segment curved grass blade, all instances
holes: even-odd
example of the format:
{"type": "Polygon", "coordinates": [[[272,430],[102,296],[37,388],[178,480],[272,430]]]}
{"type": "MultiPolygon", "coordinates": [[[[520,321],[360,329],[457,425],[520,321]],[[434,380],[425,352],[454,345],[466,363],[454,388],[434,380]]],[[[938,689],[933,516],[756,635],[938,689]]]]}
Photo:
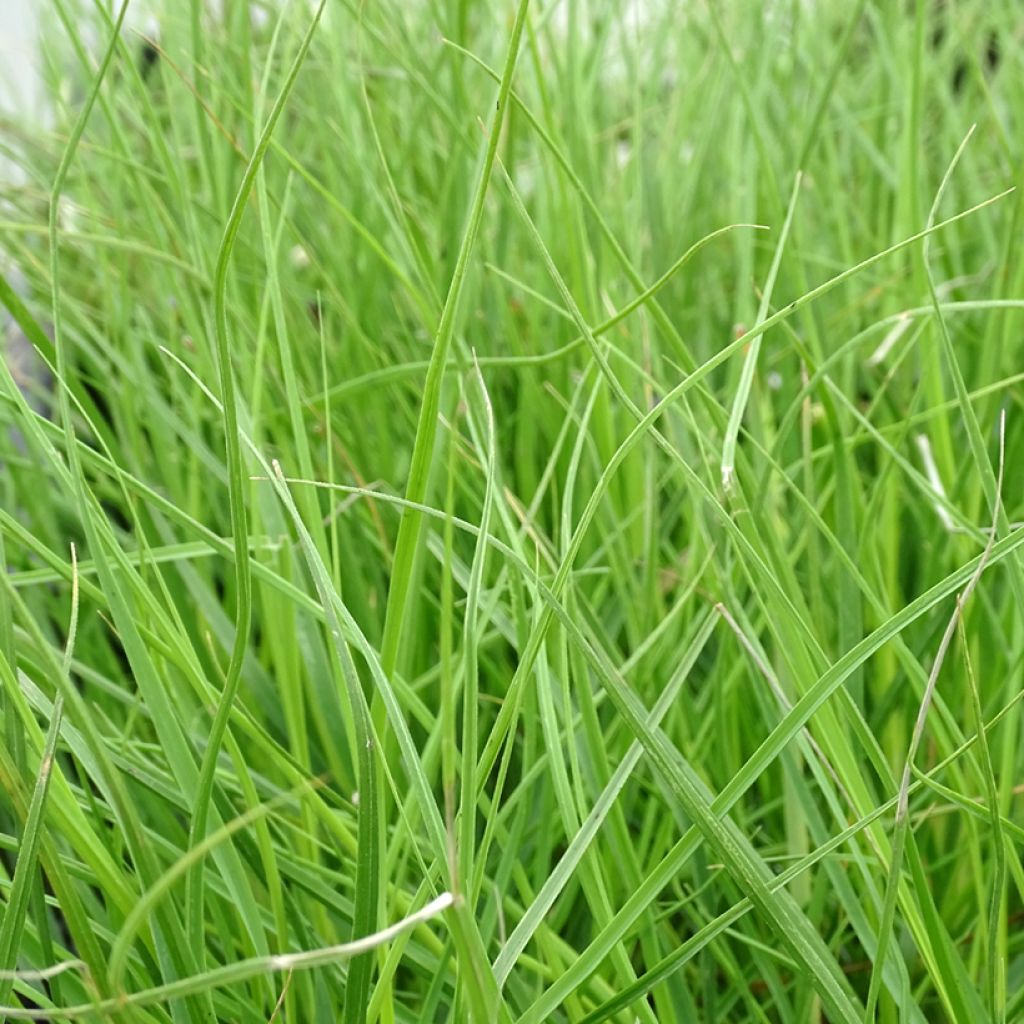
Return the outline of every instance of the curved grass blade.
{"type": "MultiPolygon", "coordinates": [[[[190,826],[190,846],[204,840],[213,792],[215,767],[240,681],[249,639],[252,609],[252,586],[246,506],[246,481],[239,437],[239,419],[229,336],[227,309],[227,278],[235,241],[261,164],[315,34],[326,0],[320,0],[261,133],[235,196],[217,255],[214,280],[215,324],[215,351],[221,395],[228,468],[230,515],[233,535],[236,597],[234,642],[199,773],[196,801],[190,826]]],[[[187,925],[190,938],[202,965],[204,960],[202,862],[200,859],[186,884],[187,925]]]]}
{"type": "Polygon", "coordinates": [[[308,970],[333,965],[373,951],[409,930],[434,918],[452,906],[454,899],[450,893],[443,893],[420,909],[386,928],[343,944],[295,953],[252,958],[209,970],[201,974],[144,990],[96,1002],[65,1007],[40,1009],[0,1006],[0,1014],[14,1020],[67,1020],[88,1019],[164,1003],[272,974],[308,970]]]}

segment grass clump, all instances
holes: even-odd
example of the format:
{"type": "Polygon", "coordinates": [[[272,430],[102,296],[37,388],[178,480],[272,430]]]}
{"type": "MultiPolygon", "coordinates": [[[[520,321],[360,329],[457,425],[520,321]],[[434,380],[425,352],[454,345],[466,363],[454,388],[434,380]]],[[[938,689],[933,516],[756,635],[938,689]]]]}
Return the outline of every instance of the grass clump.
{"type": "Polygon", "coordinates": [[[0,607],[0,1016],[51,1020],[210,1021],[1014,1021],[1024,1019],[1020,678],[1024,650],[1020,403],[1021,31],[1010,4],[768,4],[289,4],[280,9],[161,4],[159,39],[145,39],[102,4],[83,22],[69,0],[51,0],[52,129],[6,128],[5,143],[25,170],[4,211],[9,358],[0,367],[0,551],[5,569],[0,607]],[[46,374],[9,357],[32,345],[46,374]]]}

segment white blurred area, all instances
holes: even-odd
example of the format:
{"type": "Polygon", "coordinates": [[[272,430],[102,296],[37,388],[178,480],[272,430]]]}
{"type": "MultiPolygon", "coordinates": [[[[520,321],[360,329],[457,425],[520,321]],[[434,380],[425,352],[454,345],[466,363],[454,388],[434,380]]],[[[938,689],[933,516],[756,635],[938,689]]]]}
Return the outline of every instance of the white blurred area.
{"type": "MultiPolygon", "coordinates": [[[[70,47],[58,47],[59,53],[45,54],[43,43],[45,37],[64,43],[65,36],[54,0],[0,0],[0,200],[3,186],[21,184],[25,176],[16,161],[7,154],[19,133],[44,130],[51,125],[51,89],[62,81],[61,68],[72,59],[70,47]]],[[[101,34],[97,29],[99,9],[104,8],[113,16],[120,8],[121,0],[62,0],[63,7],[84,29],[83,36],[89,48],[95,51],[100,46],[101,34]]],[[[155,7],[154,0],[130,0],[125,21],[126,29],[151,34],[157,29],[152,13],[155,7]]],[[[219,7],[220,0],[213,0],[212,7],[219,7]]]]}
{"type": "MultiPolygon", "coordinates": [[[[5,121],[10,117],[45,121],[42,81],[42,57],[38,44],[39,0],[0,0],[0,117],[5,121]]],[[[0,166],[5,178],[9,177],[13,169],[9,161],[0,156],[0,166]]]]}
{"type": "MultiPolygon", "coordinates": [[[[45,90],[43,86],[43,59],[39,45],[40,26],[57,22],[54,0],[0,0],[0,119],[13,115],[46,119],[45,90]]],[[[686,0],[616,0],[615,5],[601,4],[603,10],[613,12],[615,34],[621,41],[635,44],[645,29],[656,20],[652,16],[686,0]]],[[[572,30],[585,35],[593,30],[586,2],[571,4],[557,0],[538,1],[533,4],[535,15],[543,21],[551,20],[564,35],[572,30]],[[570,8],[577,12],[575,19],[570,13],[570,8]]],[[[165,3],[187,4],[190,0],[129,0],[126,27],[148,34],[160,34],[153,13],[165,3]]],[[[62,0],[65,9],[80,12],[80,24],[94,26],[98,6],[105,7],[112,15],[120,9],[121,0],[62,0]]],[[[254,25],[266,25],[285,3],[294,3],[298,0],[249,0],[254,25]]],[[[215,18],[222,12],[224,0],[203,0],[203,7],[215,18]]],[[[317,6],[317,0],[305,0],[305,6],[312,10],[317,6]]],[[[333,5],[329,2],[324,13],[326,25],[333,5]]],[[[613,45],[610,56],[613,62],[618,58],[613,45]]],[[[60,35],[59,24],[54,27],[60,35]]]]}
{"type": "MultiPolygon", "coordinates": [[[[44,131],[50,126],[53,95],[70,97],[68,72],[76,65],[58,14],[58,5],[75,20],[88,49],[97,54],[106,38],[97,12],[104,9],[113,18],[124,0],[0,0],[0,203],[2,207],[4,186],[22,185],[25,176],[17,161],[9,155],[25,132],[44,131]],[[49,37],[50,53],[44,53],[42,37],[49,37]]],[[[691,0],[540,0],[533,0],[534,15],[540,25],[548,21],[565,41],[593,36],[601,22],[611,17],[613,28],[605,40],[604,74],[611,82],[628,73],[627,51],[642,51],[645,37],[665,15],[691,0]]],[[[129,0],[123,35],[130,39],[137,34],[160,39],[160,26],[154,12],[188,6],[191,0],[129,0]]],[[[286,6],[315,10],[319,0],[247,0],[253,26],[265,29],[286,6]]],[[[226,0],[200,0],[208,18],[221,18],[226,0]]],[[[333,0],[328,0],[321,25],[327,26],[331,20],[333,0]]],[[[780,0],[763,0],[769,12],[780,0]]],[[[675,73],[666,71],[666,85],[670,85],[675,73]]],[[[407,0],[388,0],[398,8],[407,0]]]]}
{"type": "MultiPolygon", "coordinates": [[[[56,10],[51,0],[0,0],[0,114],[5,118],[15,114],[21,117],[46,117],[45,91],[43,87],[44,61],[40,46],[40,27],[51,24],[60,32],[56,10]]],[[[102,0],[64,0],[65,10],[79,13],[83,23],[91,25],[96,16],[97,7],[101,5],[114,14],[121,4],[102,0]]],[[[152,26],[152,0],[130,0],[126,21],[128,27],[147,32],[152,26]]]]}

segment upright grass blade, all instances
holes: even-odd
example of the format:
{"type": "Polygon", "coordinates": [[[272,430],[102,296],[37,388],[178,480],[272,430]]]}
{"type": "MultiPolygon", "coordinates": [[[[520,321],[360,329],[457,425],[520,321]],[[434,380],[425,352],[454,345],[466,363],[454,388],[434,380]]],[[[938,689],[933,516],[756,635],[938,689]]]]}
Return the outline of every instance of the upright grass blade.
{"type": "MultiPolygon", "coordinates": [[[[830,1011],[842,1020],[859,1020],[859,1012],[855,997],[821,940],[787,893],[768,894],[765,881],[768,871],[756,853],[736,831],[715,817],[711,809],[711,798],[692,769],[663,736],[648,727],[634,695],[595,649],[592,656],[600,662],[610,698],[667,781],[689,815],[718,855],[722,857],[731,875],[775,928],[778,938],[789,946],[802,969],[807,971],[830,1011]]],[[[506,176],[514,204],[531,230],[554,281],[577,326],[586,336],[595,358],[619,399],[642,423],[645,418],[616,379],[550,257],[511,183],[506,176]]]]}
{"type": "MultiPolygon", "coordinates": [[[[635,741],[573,839],[559,862],[503,947],[493,966],[499,983],[504,983],[518,958],[575,870],[580,860],[596,837],[613,803],[643,755],[643,745],[635,741]]],[[[714,615],[706,614],[700,627],[687,650],[687,657],[680,665],[651,713],[649,722],[651,729],[657,729],[713,631],[716,621],[714,615]]]]}
{"type": "Polygon", "coordinates": [[[498,485],[496,462],[496,439],[493,409],[479,366],[474,366],[473,384],[479,396],[486,460],[484,467],[486,481],[478,535],[467,588],[463,634],[462,693],[463,710],[461,741],[460,790],[457,849],[457,882],[466,889],[465,896],[472,906],[477,896],[473,884],[476,851],[478,782],[476,775],[479,729],[479,638],[482,625],[480,613],[481,590],[484,579],[495,491],[498,485]]]}
{"type": "MultiPolygon", "coordinates": [[[[762,336],[758,335],[750,344],[745,356],[739,384],[732,406],[722,446],[721,475],[723,487],[727,492],[732,488],[735,471],[736,447],[739,433],[748,402],[760,351],[762,336]]],[[[755,326],[764,321],[771,306],[772,295],[795,211],[800,189],[802,174],[798,172],[765,284],[762,290],[755,326]]]]}
{"type": "MultiPolygon", "coordinates": [[[[54,703],[40,758],[38,773],[22,834],[18,858],[7,904],[0,927],[0,971],[8,972],[14,967],[32,887],[35,883],[39,852],[44,826],[44,816],[64,709],[63,695],[58,694],[54,703]]],[[[70,618],[62,668],[67,673],[73,657],[78,622],[79,598],[76,551],[72,543],[71,556],[73,576],[70,618]]],[[[9,999],[13,978],[0,975],[0,1002],[9,999]]],[[[4,586],[11,586],[5,574],[4,586]]],[[[7,658],[7,652],[0,652],[0,656],[7,658]]]]}
{"type": "MultiPolygon", "coordinates": [[[[325,568],[317,553],[287,489],[279,466],[275,466],[274,479],[278,493],[289,512],[301,539],[310,569],[318,588],[343,668],[346,682],[357,718],[357,732],[361,752],[360,783],[372,787],[369,798],[360,798],[361,809],[365,800],[374,801],[378,785],[376,760],[381,756],[379,743],[344,634],[352,633],[354,625],[331,587],[325,568]]],[[[489,966],[481,957],[479,940],[463,900],[454,905],[452,921],[455,940],[469,968],[468,988],[470,1003],[478,1020],[497,1011],[499,1020],[506,1018],[489,966]]],[[[373,836],[379,826],[373,815],[380,813],[377,804],[370,801],[367,806],[367,829],[360,828],[361,843],[357,861],[357,879],[364,872],[372,898],[363,903],[367,916],[377,900],[375,887],[380,871],[376,842],[362,843],[363,835],[373,836]]],[[[410,776],[418,783],[423,810],[435,831],[435,850],[445,864],[446,840],[437,834],[439,822],[436,806],[413,756],[409,737],[398,729],[410,776]]],[[[367,971],[362,991],[352,988],[357,980],[351,971],[346,989],[345,1014],[350,1019],[360,1019],[366,1011],[371,961],[365,960],[367,971]]],[[[391,711],[390,721],[393,728],[397,725],[393,695],[381,693],[384,706],[391,711]]],[[[383,671],[372,656],[368,659],[379,684],[387,684],[383,671]]],[[[364,656],[370,654],[364,638],[360,637],[364,656]]]]}
{"type": "MultiPolygon", "coordinates": [[[[530,0],[519,0],[507,50],[495,107],[485,138],[485,148],[456,262],[436,333],[423,389],[423,395],[412,452],[406,498],[413,503],[422,503],[427,495],[430,467],[434,450],[444,373],[456,328],[460,301],[482,218],[489,185],[508,105],[508,98],[530,0]]],[[[417,512],[407,509],[402,515],[394,556],[381,651],[383,670],[390,674],[399,664],[399,646],[412,583],[413,565],[419,543],[421,519],[417,512]]]]}
{"type": "MultiPolygon", "coordinates": [[[[252,593],[246,501],[247,486],[239,436],[239,424],[227,313],[228,273],[235,242],[250,195],[273,133],[306,57],[326,2],[320,0],[261,133],[235,196],[218,251],[214,277],[215,323],[215,349],[225,435],[234,555],[236,598],[234,639],[229,663],[225,671],[222,691],[212,723],[199,773],[197,796],[190,827],[190,846],[205,838],[216,765],[245,662],[252,612],[252,593]]],[[[202,876],[203,864],[200,859],[188,878],[186,898],[190,939],[202,962],[203,898],[202,876]]]]}
{"type": "MultiPolygon", "coordinates": [[[[967,601],[977,586],[986,567],[996,538],[996,513],[986,546],[976,563],[974,569],[962,592],[957,595],[955,609],[942,636],[932,667],[925,692],[920,704],[900,782],[897,800],[891,861],[882,918],[879,928],[878,963],[884,963],[892,931],[898,885],[909,828],[909,792],[914,763],[924,732],[928,714],[941,670],[967,601]]],[[[873,971],[864,1020],[870,1022],[874,1020],[882,973],[879,967],[873,971]]],[[[999,487],[1001,491],[1003,460],[1001,444],[999,487]]]]}
{"type": "MultiPolygon", "coordinates": [[[[109,40],[90,90],[63,153],[49,196],[48,213],[49,267],[56,365],[58,404],[68,460],[67,473],[77,501],[90,549],[99,566],[109,593],[120,602],[116,618],[126,629],[125,643],[138,659],[141,653],[140,645],[134,642],[130,617],[116,584],[110,585],[109,570],[103,557],[103,542],[100,538],[101,526],[93,497],[88,492],[77,447],[67,380],[69,367],[60,290],[61,280],[58,213],[66,179],[105,76],[110,66],[128,7],[126,0],[119,9],[109,40]]],[[[115,795],[119,815],[128,830],[132,851],[148,874],[151,869],[151,861],[146,851],[138,818],[122,787],[118,785],[108,763],[104,774],[115,795]]],[[[172,970],[179,970],[192,961],[187,951],[179,949],[171,955],[172,970]]],[[[212,1005],[200,1002],[193,1014],[197,1019],[212,1018],[212,1005]]],[[[92,748],[101,761],[106,758],[93,732],[90,737],[92,748]]],[[[63,695],[81,708],[80,699],[69,686],[63,695]]],[[[174,929],[177,922],[170,918],[163,923],[174,929]]]]}

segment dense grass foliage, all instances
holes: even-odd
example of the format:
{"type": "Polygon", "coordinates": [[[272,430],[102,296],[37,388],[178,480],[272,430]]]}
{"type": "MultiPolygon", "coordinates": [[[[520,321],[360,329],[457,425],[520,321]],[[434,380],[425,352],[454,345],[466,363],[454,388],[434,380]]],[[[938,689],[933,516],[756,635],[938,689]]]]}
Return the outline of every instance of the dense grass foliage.
{"type": "Polygon", "coordinates": [[[85,23],[69,0],[50,0],[51,127],[5,126],[4,143],[26,170],[2,213],[12,373],[0,362],[0,719],[0,1017],[168,1022],[561,1022],[1024,1021],[1022,666],[1024,639],[1022,205],[1023,34],[1015,4],[953,0],[737,3],[361,3],[291,4],[251,20],[247,4],[165,3],[150,44],[101,3],[85,23]],[[22,332],[51,370],[32,369],[22,332]]]}

